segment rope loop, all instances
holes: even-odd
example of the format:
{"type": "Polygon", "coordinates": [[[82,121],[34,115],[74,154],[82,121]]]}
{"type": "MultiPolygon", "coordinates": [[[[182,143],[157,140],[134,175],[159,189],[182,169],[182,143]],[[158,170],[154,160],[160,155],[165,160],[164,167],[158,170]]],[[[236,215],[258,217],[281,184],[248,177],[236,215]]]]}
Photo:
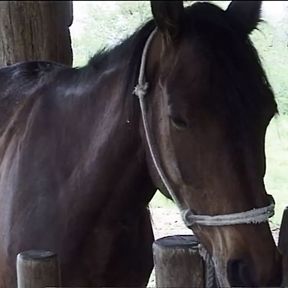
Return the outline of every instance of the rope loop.
{"type": "Polygon", "coordinates": [[[207,251],[203,246],[204,245],[200,244],[198,246],[198,250],[200,255],[205,263],[205,287],[207,288],[211,288],[214,286],[215,278],[215,274],[214,265],[211,257],[207,251]]]}

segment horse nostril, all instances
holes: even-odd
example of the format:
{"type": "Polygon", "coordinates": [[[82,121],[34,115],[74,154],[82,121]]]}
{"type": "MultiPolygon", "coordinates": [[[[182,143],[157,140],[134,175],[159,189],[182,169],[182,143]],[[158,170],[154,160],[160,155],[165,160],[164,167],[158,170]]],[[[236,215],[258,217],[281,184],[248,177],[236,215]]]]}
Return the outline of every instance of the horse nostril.
{"type": "Polygon", "coordinates": [[[227,273],[229,282],[232,287],[250,287],[254,286],[253,283],[251,275],[252,274],[246,261],[241,259],[232,259],[228,261],[227,269],[227,273]]]}

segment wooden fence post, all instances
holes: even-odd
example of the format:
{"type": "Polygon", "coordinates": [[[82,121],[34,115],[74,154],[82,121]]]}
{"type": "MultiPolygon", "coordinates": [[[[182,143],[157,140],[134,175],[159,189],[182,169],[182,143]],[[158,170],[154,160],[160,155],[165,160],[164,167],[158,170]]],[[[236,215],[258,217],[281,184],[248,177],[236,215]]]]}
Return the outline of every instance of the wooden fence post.
{"type": "Polygon", "coordinates": [[[282,286],[284,287],[288,287],[288,208],[287,206],[284,210],[281,223],[279,235],[278,246],[283,256],[283,279],[282,286]]]}
{"type": "Polygon", "coordinates": [[[177,235],[173,236],[170,236],[158,239],[153,244],[153,253],[155,269],[156,287],[182,287],[204,287],[205,283],[205,265],[202,258],[199,253],[198,247],[199,243],[194,235],[177,235]]]}
{"type": "Polygon", "coordinates": [[[17,255],[17,284],[18,288],[36,288],[55,287],[60,286],[60,274],[57,256],[55,253],[49,251],[35,250],[31,250],[29,251],[22,252],[17,255]]]}

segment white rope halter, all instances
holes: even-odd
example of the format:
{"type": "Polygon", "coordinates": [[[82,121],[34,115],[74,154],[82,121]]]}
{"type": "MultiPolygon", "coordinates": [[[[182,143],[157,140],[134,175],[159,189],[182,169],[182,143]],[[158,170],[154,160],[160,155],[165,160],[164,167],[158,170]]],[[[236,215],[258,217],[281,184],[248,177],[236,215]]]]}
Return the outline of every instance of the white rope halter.
{"type": "Polygon", "coordinates": [[[256,208],[244,212],[221,215],[210,216],[206,215],[196,215],[191,212],[191,210],[186,210],[182,212],[182,217],[187,227],[191,227],[194,223],[195,224],[206,226],[223,226],[227,225],[246,224],[256,224],[264,222],[274,215],[274,203],[269,204],[271,205],[264,207],[260,208],[256,208]]]}
{"type": "MultiPolygon", "coordinates": [[[[145,68],[147,53],[154,35],[157,31],[156,27],[150,35],[146,42],[142,53],[138,83],[133,92],[139,99],[142,117],[146,139],[153,162],[160,177],[165,187],[180,210],[185,225],[189,228],[196,224],[206,226],[218,226],[242,224],[256,224],[268,221],[268,219],[274,215],[274,202],[273,197],[269,194],[271,204],[268,206],[260,208],[256,208],[243,212],[212,216],[208,215],[196,215],[189,209],[183,209],[161,167],[160,162],[153,146],[153,138],[150,132],[148,125],[145,97],[148,91],[149,85],[145,80],[145,68]]],[[[206,262],[211,263],[211,257],[209,258],[204,248],[201,248],[201,254],[206,262]]],[[[206,283],[206,287],[211,287],[211,279],[206,283]]],[[[210,272],[208,278],[212,276],[210,272]]]]}

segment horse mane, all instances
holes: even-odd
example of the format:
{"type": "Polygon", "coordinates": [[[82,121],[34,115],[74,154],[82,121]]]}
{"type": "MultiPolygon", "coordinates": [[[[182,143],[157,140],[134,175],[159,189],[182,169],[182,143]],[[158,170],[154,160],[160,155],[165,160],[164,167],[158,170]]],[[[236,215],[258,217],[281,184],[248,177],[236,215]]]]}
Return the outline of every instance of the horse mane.
{"type": "Polygon", "coordinates": [[[131,120],[139,117],[139,111],[138,102],[136,101],[136,97],[133,97],[133,91],[137,83],[142,53],[146,41],[150,34],[155,28],[155,24],[152,18],[138,28],[133,34],[124,40],[119,44],[111,49],[103,49],[94,55],[89,61],[86,67],[90,70],[97,71],[101,70],[104,71],[114,67],[119,63],[125,61],[126,70],[124,79],[127,79],[123,85],[121,93],[124,99],[123,104],[126,107],[121,111],[126,111],[127,115],[127,119],[131,120]]]}
{"type": "Polygon", "coordinates": [[[128,65],[127,74],[129,81],[127,81],[127,86],[124,90],[127,92],[132,92],[136,83],[136,79],[140,64],[142,52],[146,41],[152,31],[155,27],[154,20],[149,20],[138,28],[132,35],[125,39],[119,44],[111,49],[104,48],[94,55],[88,62],[88,66],[97,69],[103,65],[105,65],[106,69],[110,69],[110,65],[114,65],[120,61],[126,60],[128,55],[128,65]]]}
{"type": "MultiPolygon", "coordinates": [[[[233,85],[228,88],[234,90],[229,99],[229,92],[226,98],[219,99],[220,105],[228,105],[233,110],[237,109],[239,113],[245,112],[246,106],[242,102],[248,101],[246,104],[250,106],[258,106],[263,101],[268,101],[274,100],[274,95],[258,54],[252,42],[247,35],[242,34],[239,29],[221,8],[209,3],[195,3],[185,9],[185,13],[182,25],[183,26],[182,33],[185,33],[185,37],[193,38],[196,34],[204,46],[209,48],[210,55],[206,55],[213,61],[219,63],[226,68],[230,76],[233,80],[233,85]],[[253,80],[253,85],[245,87],[238,86],[241,82],[237,81],[247,66],[253,80]],[[257,91],[264,85],[269,93],[265,100],[261,96],[257,91]],[[255,97],[245,98],[246,93],[245,89],[253,89],[255,97]],[[217,47],[211,47],[212,43],[217,45],[217,47]],[[229,34],[229,39],[225,38],[229,34]],[[238,67],[241,71],[239,75],[238,67]],[[240,97],[235,97],[236,93],[240,97]]],[[[131,96],[134,88],[137,82],[142,52],[147,39],[155,27],[154,19],[148,21],[134,32],[131,36],[122,41],[119,45],[111,49],[104,49],[95,54],[88,63],[87,67],[97,70],[108,69],[114,65],[122,61],[127,61],[127,67],[125,79],[127,79],[122,90],[123,96],[131,96]]],[[[277,113],[277,106],[275,106],[274,112],[277,113]]],[[[227,112],[227,109],[222,110],[227,112]]]]}

